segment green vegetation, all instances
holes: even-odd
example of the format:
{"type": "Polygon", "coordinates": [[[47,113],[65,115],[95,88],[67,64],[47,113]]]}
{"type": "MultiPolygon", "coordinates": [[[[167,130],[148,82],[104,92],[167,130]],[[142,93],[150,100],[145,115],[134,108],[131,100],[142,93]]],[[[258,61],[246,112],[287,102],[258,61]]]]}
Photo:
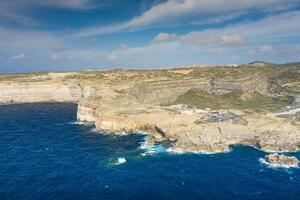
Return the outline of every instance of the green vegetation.
{"type": "Polygon", "coordinates": [[[262,95],[256,92],[250,93],[244,93],[241,91],[234,91],[226,94],[220,95],[214,95],[204,91],[196,89],[192,89],[180,96],[178,98],[174,103],[177,104],[185,104],[191,107],[195,107],[205,109],[203,108],[220,109],[251,109],[260,110],[258,109],[273,111],[277,110],[280,108],[289,104],[291,100],[291,97],[287,97],[283,99],[275,99],[268,97],[262,95]]]}

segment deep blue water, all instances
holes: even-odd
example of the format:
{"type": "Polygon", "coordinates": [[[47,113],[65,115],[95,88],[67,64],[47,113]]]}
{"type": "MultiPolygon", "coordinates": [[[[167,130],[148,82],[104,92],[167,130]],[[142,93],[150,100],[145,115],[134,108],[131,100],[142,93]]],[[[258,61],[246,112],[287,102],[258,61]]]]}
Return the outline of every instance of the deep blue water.
{"type": "MultiPolygon", "coordinates": [[[[143,151],[139,147],[145,136],[139,135],[115,136],[95,133],[92,126],[79,125],[70,123],[76,121],[76,106],[72,104],[58,104],[32,104],[0,106],[0,199],[108,199],[237,199],[283,199],[300,200],[300,169],[272,169],[260,163],[259,158],[264,157],[264,153],[253,148],[240,146],[235,148],[229,153],[208,155],[190,154],[171,154],[164,152],[144,157],[140,156],[143,151]],[[115,160],[120,157],[126,158],[127,162],[121,165],[114,165],[115,160]]],[[[300,154],[295,154],[298,158],[300,154]]]]}

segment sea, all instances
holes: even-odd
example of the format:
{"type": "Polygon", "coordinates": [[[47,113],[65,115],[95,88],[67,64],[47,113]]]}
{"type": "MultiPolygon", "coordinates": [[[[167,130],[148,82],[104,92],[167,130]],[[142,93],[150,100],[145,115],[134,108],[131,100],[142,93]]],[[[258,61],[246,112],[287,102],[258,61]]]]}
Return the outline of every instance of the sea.
{"type": "MultiPolygon", "coordinates": [[[[268,200],[300,200],[300,168],[278,168],[267,165],[260,161],[267,154],[255,148],[244,146],[233,146],[230,152],[213,154],[206,153],[179,153],[169,152],[167,148],[158,143],[156,147],[149,148],[144,145],[146,133],[121,133],[115,134],[96,131],[94,125],[76,123],[76,104],[56,103],[38,103],[34,104],[6,105],[0,106],[0,199],[43,200],[51,199],[55,200],[64,199],[74,200],[79,199],[124,200],[122,199],[152,200],[192,200],[196,199],[235,200],[259,199],[268,200]]],[[[300,158],[300,153],[289,153],[293,155],[300,158]]]]}

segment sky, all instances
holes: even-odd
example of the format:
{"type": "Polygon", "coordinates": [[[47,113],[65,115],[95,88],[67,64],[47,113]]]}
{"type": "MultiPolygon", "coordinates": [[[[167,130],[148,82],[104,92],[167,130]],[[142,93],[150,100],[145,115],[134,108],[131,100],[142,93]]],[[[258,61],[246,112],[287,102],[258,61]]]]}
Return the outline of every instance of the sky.
{"type": "Polygon", "coordinates": [[[154,68],[171,67],[198,64],[238,64],[251,62],[256,60],[278,63],[295,62],[300,61],[300,0],[0,0],[0,73],[6,73],[40,71],[63,71],[96,70],[119,68],[154,68]]]}

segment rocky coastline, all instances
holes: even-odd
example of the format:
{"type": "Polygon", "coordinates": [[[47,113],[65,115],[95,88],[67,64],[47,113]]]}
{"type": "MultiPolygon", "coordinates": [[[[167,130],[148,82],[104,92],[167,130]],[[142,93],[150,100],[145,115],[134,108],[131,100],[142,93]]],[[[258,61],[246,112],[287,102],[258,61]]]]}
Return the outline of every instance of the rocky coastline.
{"type": "Polygon", "coordinates": [[[100,72],[45,73],[7,75],[0,75],[0,103],[4,104],[42,102],[76,102],[78,106],[77,117],[78,121],[91,123],[95,124],[96,129],[100,131],[119,132],[129,132],[142,131],[150,133],[146,143],[151,144],[164,141],[169,141],[174,145],[171,149],[175,151],[200,152],[227,152],[232,145],[250,145],[267,152],[287,152],[300,150],[300,123],[298,107],[300,100],[300,65],[296,64],[289,67],[279,65],[273,66],[254,67],[250,65],[243,65],[235,67],[210,67],[202,68],[198,67],[155,70],[116,70],[100,72]]]}

